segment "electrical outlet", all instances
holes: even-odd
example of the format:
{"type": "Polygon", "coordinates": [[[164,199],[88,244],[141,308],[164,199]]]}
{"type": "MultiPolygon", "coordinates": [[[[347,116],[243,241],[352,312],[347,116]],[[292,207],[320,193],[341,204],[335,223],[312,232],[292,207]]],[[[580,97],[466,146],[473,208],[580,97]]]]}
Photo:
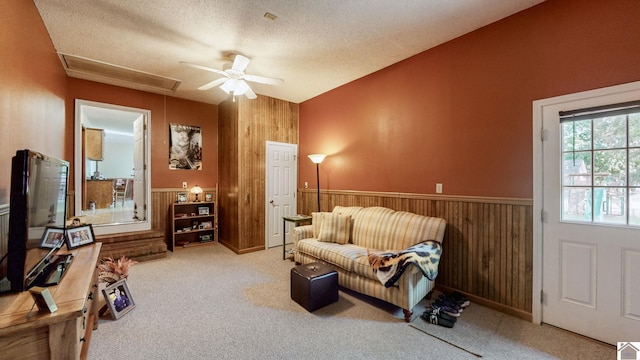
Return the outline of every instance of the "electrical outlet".
{"type": "Polygon", "coordinates": [[[304,183],[304,188],[307,189],[308,187],[308,183],[306,180],[304,183]]]}
{"type": "Polygon", "coordinates": [[[443,192],[443,187],[442,183],[437,183],[436,186],[436,193],[440,194],[441,193],[443,192]]]}
{"type": "Polygon", "coordinates": [[[187,182],[185,181],[182,182],[182,187],[183,189],[187,189],[187,182]]]}

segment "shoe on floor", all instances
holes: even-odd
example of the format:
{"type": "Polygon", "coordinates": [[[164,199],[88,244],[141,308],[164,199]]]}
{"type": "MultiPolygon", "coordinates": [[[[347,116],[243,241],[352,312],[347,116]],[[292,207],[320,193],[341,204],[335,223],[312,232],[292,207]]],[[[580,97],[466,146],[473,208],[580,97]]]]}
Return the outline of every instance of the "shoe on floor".
{"type": "Polygon", "coordinates": [[[454,303],[455,304],[464,309],[466,307],[470,305],[470,304],[469,300],[464,297],[460,297],[453,294],[440,294],[437,300],[454,303]]]}
{"type": "Polygon", "coordinates": [[[456,291],[451,294],[450,293],[450,297],[462,303],[461,305],[462,307],[466,307],[470,305],[470,302],[468,298],[459,292],[456,291]]]}
{"type": "Polygon", "coordinates": [[[427,316],[430,315],[435,314],[443,318],[444,319],[455,323],[457,319],[457,318],[446,313],[442,311],[438,308],[435,308],[427,307],[423,313],[423,315],[427,314],[427,316]]]}
{"type": "Polygon", "coordinates": [[[422,319],[432,324],[442,326],[448,328],[453,328],[453,327],[455,323],[445,319],[442,317],[434,313],[429,314],[426,312],[421,315],[422,319]]]}
{"type": "Polygon", "coordinates": [[[458,310],[451,308],[447,306],[441,305],[435,302],[431,304],[431,308],[438,309],[442,312],[455,317],[459,317],[460,316],[460,312],[458,310]]]}
{"type": "Polygon", "coordinates": [[[453,309],[454,309],[459,312],[463,312],[463,308],[455,302],[450,300],[444,300],[440,298],[433,302],[433,304],[435,304],[441,307],[447,307],[453,309]]]}

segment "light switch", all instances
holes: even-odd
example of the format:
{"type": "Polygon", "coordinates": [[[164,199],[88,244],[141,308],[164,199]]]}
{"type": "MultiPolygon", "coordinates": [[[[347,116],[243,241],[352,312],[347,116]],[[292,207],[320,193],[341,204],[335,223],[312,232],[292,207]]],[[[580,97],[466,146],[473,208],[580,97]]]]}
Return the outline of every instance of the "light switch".
{"type": "Polygon", "coordinates": [[[436,186],[436,193],[440,194],[441,193],[443,192],[443,187],[442,183],[437,183],[436,186]]]}

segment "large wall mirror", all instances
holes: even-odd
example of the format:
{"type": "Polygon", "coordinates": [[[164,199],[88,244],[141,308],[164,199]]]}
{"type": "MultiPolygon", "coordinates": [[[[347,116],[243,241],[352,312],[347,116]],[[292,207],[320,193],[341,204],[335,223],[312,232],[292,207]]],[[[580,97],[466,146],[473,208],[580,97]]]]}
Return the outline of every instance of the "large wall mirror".
{"type": "Polygon", "coordinates": [[[75,214],[84,222],[93,224],[95,234],[108,234],[135,231],[149,230],[151,226],[150,211],[150,148],[148,137],[150,118],[150,111],[146,110],[76,99],[75,108],[75,126],[74,130],[75,144],[74,154],[75,214]]]}

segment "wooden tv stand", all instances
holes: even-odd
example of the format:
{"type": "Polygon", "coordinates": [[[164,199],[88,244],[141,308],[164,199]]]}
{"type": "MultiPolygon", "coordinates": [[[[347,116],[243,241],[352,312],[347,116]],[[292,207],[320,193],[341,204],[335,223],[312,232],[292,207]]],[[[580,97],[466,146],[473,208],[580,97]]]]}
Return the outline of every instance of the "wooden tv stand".
{"type": "Polygon", "coordinates": [[[58,308],[57,312],[51,313],[39,311],[28,291],[8,295],[0,296],[0,348],[2,352],[2,358],[11,359],[17,358],[50,359],[86,359],[92,330],[96,330],[98,326],[98,305],[99,301],[97,267],[101,243],[96,243],[69,251],[64,246],[59,253],[70,253],[74,255],[74,259],[59,285],[48,287],[58,308]]]}

